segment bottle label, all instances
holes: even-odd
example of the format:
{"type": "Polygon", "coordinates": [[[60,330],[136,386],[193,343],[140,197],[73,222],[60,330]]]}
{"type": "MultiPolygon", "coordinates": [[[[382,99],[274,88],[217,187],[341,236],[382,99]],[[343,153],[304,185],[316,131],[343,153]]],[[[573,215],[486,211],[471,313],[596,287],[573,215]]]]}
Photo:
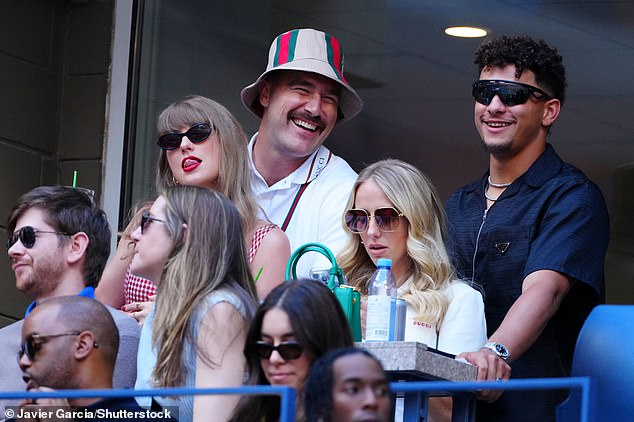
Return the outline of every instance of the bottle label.
{"type": "Polygon", "coordinates": [[[366,341],[390,341],[391,335],[390,331],[391,322],[392,298],[389,296],[373,295],[368,297],[366,324],[366,341]]]}

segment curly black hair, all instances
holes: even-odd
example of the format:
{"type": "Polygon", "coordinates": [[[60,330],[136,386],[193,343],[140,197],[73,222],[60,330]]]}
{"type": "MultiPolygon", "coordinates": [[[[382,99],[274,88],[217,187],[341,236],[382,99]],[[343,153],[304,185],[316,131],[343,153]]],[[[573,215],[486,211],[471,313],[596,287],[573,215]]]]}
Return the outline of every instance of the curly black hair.
{"type": "Polygon", "coordinates": [[[523,35],[509,36],[505,35],[487,40],[476,50],[474,63],[478,66],[478,73],[486,67],[503,67],[507,65],[514,65],[516,69],[515,76],[519,78],[524,70],[531,70],[535,75],[535,80],[547,92],[563,104],[565,98],[566,82],[565,70],[562,60],[556,49],[551,47],[543,40],[537,40],[523,35]]]}

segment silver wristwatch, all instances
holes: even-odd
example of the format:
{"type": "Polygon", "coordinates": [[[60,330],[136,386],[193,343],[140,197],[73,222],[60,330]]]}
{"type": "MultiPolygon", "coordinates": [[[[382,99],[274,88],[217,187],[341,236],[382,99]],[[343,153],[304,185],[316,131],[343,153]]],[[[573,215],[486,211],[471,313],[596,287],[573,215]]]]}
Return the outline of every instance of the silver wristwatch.
{"type": "Polygon", "coordinates": [[[488,343],[484,344],[483,348],[487,348],[494,352],[495,354],[506,362],[507,362],[510,357],[510,353],[508,349],[503,344],[494,342],[486,342],[488,343]]]}

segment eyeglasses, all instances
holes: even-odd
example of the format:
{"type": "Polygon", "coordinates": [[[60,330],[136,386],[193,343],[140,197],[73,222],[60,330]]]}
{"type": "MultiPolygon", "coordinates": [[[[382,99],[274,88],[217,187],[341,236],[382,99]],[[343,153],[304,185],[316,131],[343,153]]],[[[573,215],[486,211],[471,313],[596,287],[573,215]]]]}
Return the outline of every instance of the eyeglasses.
{"type": "Polygon", "coordinates": [[[202,142],[208,138],[212,131],[212,127],[207,123],[199,123],[192,126],[189,130],[184,133],[168,133],[159,137],[157,144],[164,150],[174,150],[181,146],[182,138],[186,136],[192,143],[198,143],[202,142]]]}
{"type": "MultiPolygon", "coordinates": [[[[45,344],[49,339],[54,338],[65,336],[76,336],[82,333],[78,331],[71,331],[55,334],[45,335],[35,334],[31,334],[26,337],[24,342],[17,354],[17,360],[19,361],[25,353],[30,362],[34,362],[37,354],[40,350],[43,344],[45,344]]],[[[97,347],[96,342],[93,347],[97,347]]]]}
{"type": "Polygon", "coordinates": [[[269,359],[271,356],[273,351],[277,351],[284,360],[293,360],[299,358],[303,352],[303,347],[300,343],[293,341],[282,342],[275,346],[273,344],[263,341],[258,341],[253,345],[253,350],[260,359],[269,359]]]}
{"type": "Polygon", "coordinates": [[[142,214],[140,228],[141,226],[141,234],[143,234],[145,230],[146,230],[150,223],[154,221],[163,223],[164,221],[160,219],[151,216],[149,212],[145,210],[142,214]]]}
{"type": "Polygon", "coordinates": [[[401,216],[402,218],[404,214],[392,207],[382,207],[376,209],[373,215],[371,215],[364,209],[353,209],[347,210],[344,216],[346,227],[353,233],[363,233],[367,231],[369,224],[369,222],[373,217],[379,229],[383,232],[394,232],[399,226],[401,216]]]}
{"type": "Polygon", "coordinates": [[[540,100],[549,100],[553,97],[540,89],[533,86],[513,81],[495,80],[479,80],[473,83],[472,94],[476,101],[484,105],[489,105],[495,96],[497,95],[505,106],[511,106],[523,104],[527,102],[531,95],[540,100]]]}
{"type": "Polygon", "coordinates": [[[54,234],[58,235],[71,236],[69,233],[63,232],[50,231],[40,230],[36,229],[31,226],[24,226],[12,234],[7,241],[7,250],[11,248],[19,239],[25,248],[29,249],[33,247],[37,238],[41,234],[54,234]]]}

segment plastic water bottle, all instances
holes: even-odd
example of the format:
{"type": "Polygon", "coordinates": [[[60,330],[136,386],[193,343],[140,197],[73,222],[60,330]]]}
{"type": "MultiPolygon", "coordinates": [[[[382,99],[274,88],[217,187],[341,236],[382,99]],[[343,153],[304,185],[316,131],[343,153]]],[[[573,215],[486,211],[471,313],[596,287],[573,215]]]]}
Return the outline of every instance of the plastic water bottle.
{"type": "Polygon", "coordinates": [[[391,270],[392,262],[390,259],[380,258],[377,263],[377,268],[371,280],[368,292],[367,312],[366,323],[366,341],[370,342],[375,341],[394,341],[396,333],[396,309],[397,289],[396,282],[391,270]]]}

